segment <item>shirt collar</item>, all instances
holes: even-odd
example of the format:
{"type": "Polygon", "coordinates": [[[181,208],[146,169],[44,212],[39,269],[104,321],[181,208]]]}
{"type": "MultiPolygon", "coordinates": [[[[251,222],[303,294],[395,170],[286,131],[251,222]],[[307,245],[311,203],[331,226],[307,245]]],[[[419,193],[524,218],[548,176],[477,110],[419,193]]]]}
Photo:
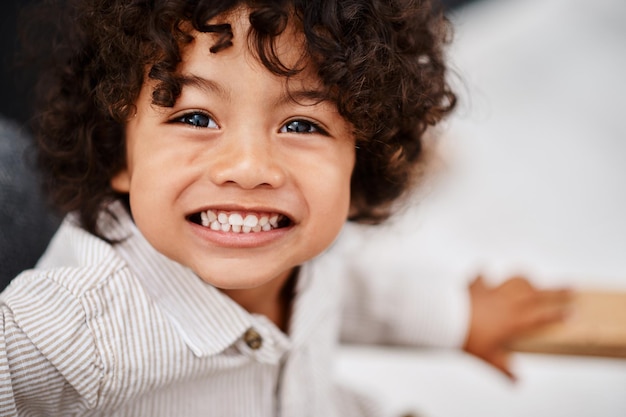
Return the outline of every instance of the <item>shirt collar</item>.
{"type": "Polygon", "coordinates": [[[342,273],[341,264],[335,256],[323,254],[313,261],[305,263],[300,267],[289,329],[289,339],[266,318],[252,315],[212,285],[205,283],[190,269],[166,257],[154,249],[141,233],[122,204],[116,201],[109,206],[107,228],[110,238],[120,240],[113,248],[126,262],[128,266],[141,283],[147,293],[165,314],[194,354],[200,357],[221,353],[240,339],[249,328],[255,327],[263,333],[264,340],[275,346],[275,356],[279,356],[287,349],[309,343],[313,327],[328,325],[329,318],[335,313],[342,273]]]}
{"type": "Polygon", "coordinates": [[[114,245],[115,250],[126,262],[133,273],[139,279],[147,293],[167,316],[191,350],[199,357],[220,353],[237,341],[253,323],[253,317],[240,306],[214,287],[201,280],[193,271],[161,254],[149,244],[135,225],[124,207],[118,202],[109,206],[109,211],[118,221],[108,224],[111,236],[122,237],[121,242],[114,245]]]}

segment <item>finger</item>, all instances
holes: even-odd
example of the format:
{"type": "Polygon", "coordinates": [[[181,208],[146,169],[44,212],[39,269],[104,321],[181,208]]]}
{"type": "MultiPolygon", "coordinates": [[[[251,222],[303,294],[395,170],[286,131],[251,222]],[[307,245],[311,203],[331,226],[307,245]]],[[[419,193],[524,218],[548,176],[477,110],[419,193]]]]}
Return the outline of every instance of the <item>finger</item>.
{"type": "Polygon", "coordinates": [[[505,350],[499,350],[486,359],[485,360],[503,374],[510,380],[514,382],[518,379],[511,370],[510,365],[510,353],[505,350]]]}
{"type": "Polygon", "coordinates": [[[567,289],[555,289],[551,290],[542,290],[538,291],[536,295],[539,301],[543,303],[560,303],[565,304],[571,302],[574,294],[573,290],[567,289]]]}
{"type": "Polygon", "coordinates": [[[525,277],[520,275],[515,275],[510,277],[505,281],[501,284],[504,286],[504,285],[514,287],[518,287],[533,288],[533,286],[529,280],[525,277]]]}
{"type": "Polygon", "coordinates": [[[478,275],[470,284],[470,289],[477,290],[486,290],[488,287],[482,275],[478,275]]]}
{"type": "Polygon", "coordinates": [[[507,289],[512,300],[516,300],[522,307],[526,304],[564,304],[568,303],[572,300],[573,292],[572,290],[566,288],[550,289],[538,289],[534,287],[528,282],[516,281],[513,285],[513,282],[507,289]]]}
{"type": "Polygon", "coordinates": [[[538,291],[533,294],[529,294],[519,305],[523,312],[525,310],[543,309],[550,310],[557,310],[566,311],[570,309],[573,303],[573,291],[566,289],[561,289],[557,290],[544,290],[538,291]]]}
{"type": "Polygon", "coordinates": [[[571,308],[569,304],[565,303],[535,303],[524,309],[522,313],[518,315],[517,322],[517,331],[523,331],[530,330],[548,324],[565,320],[571,313],[571,308]]]}
{"type": "Polygon", "coordinates": [[[522,299],[534,295],[537,291],[527,279],[523,277],[519,276],[515,276],[506,280],[495,289],[503,294],[504,294],[512,299],[522,299]]]}

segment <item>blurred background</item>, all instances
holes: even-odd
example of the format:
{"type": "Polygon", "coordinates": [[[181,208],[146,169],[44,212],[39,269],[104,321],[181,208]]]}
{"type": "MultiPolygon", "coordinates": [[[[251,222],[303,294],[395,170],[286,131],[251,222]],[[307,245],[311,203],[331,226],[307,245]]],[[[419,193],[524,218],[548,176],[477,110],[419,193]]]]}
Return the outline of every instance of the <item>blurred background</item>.
{"type": "MultiPolygon", "coordinates": [[[[405,213],[361,242],[360,253],[364,268],[382,263],[404,265],[427,283],[462,288],[479,272],[494,283],[513,274],[525,274],[539,287],[567,286],[578,289],[626,291],[626,126],[624,120],[626,89],[626,6],[625,0],[478,0],[447,2],[448,12],[455,26],[455,38],[449,56],[453,71],[451,78],[461,99],[456,114],[443,125],[438,170],[405,213]]],[[[388,410],[397,414],[411,409],[424,417],[626,417],[626,360],[538,354],[515,354],[513,366],[519,382],[511,383],[498,372],[474,358],[456,351],[345,347],[341,352],[337,373],[344,382],[381,398],[388,410]]],[[[4,120],[0,144],[0,224],[0,266],[4,279],[33,264],[56,226],[56,219],[42,210],[34,177],[22,158],[29,133],[22,128],[29,115],[30,74],[12,69],[12,56],[15,51],[15,18],[19,1],[4,5],[0,28],[2,59],[0,78],[0,115],[4,120]]]]}
{"type": "MultiPolygon", "coordinates": [[[[450,14],[455,26],[455,39],[449,56],[455,73],[452,77],[460,96],[459,109],[443,128],[440,146],[441,162],[435,176],[401,217],[361,242],[363,269],[371,268],[386,262],[411,268],[419,279],[440,283],[462,286],[479,271],[494,283],[513,274],[524,274],[539,287],[567,286],[574,289],[626,291],[626,105],[626,3],[622,0],[479,0],[455,8],[450,14]]],[[[535,354],[514,354],[512,367],[519,379],[514,384],[479,360],[459,352],[438,350],[414,351],[349,347],[343,350],[338,373],[347,383],[383,398],[389,410],[397,413],[412,409],[425,417],[621,417],[626,416],[626,360],[604,358],[535,354]]]]}

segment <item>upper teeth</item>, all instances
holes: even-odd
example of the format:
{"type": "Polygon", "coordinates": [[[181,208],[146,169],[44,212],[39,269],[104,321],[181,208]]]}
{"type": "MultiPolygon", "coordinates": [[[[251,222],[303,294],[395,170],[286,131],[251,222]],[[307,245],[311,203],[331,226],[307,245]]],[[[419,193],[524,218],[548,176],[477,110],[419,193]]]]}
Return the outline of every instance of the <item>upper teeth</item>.
{"type": "Polygon", "coordinates": [[[256,214],[252,213],[244,214],[237,212],[231,212],[208,210],[200,213],[202,225],[216,231],[220,230],[226,232],[245,233],[267,231],[277,227],[279,222],[283,216],[276,213],[260,213],[256,214]]]}

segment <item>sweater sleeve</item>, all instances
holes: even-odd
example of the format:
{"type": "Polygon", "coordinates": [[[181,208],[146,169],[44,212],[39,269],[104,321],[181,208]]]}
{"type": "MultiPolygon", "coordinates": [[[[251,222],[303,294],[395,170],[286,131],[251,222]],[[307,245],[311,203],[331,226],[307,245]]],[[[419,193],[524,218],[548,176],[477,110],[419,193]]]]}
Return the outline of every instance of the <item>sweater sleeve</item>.
{"type": "MultiPolygon", "coordinates": [[[[371,247],[377,247],[382,251],[394,249],[370,244],[367,254],[360,250],[364,245],[343,244],[335,255],[342,258],[343,306],[341,325],[341,338],[343,342],[402,345],[428,347],[460,348],[465,340],[470,318],[470,303],[467,283],[450,278],[443,269],[428,266],[411,257],[376,256],[376,251],[372,251],[371,247]]],[[[341,238],[361,241],[365,240],[353,230],[346,230],[341,238]]]]}

